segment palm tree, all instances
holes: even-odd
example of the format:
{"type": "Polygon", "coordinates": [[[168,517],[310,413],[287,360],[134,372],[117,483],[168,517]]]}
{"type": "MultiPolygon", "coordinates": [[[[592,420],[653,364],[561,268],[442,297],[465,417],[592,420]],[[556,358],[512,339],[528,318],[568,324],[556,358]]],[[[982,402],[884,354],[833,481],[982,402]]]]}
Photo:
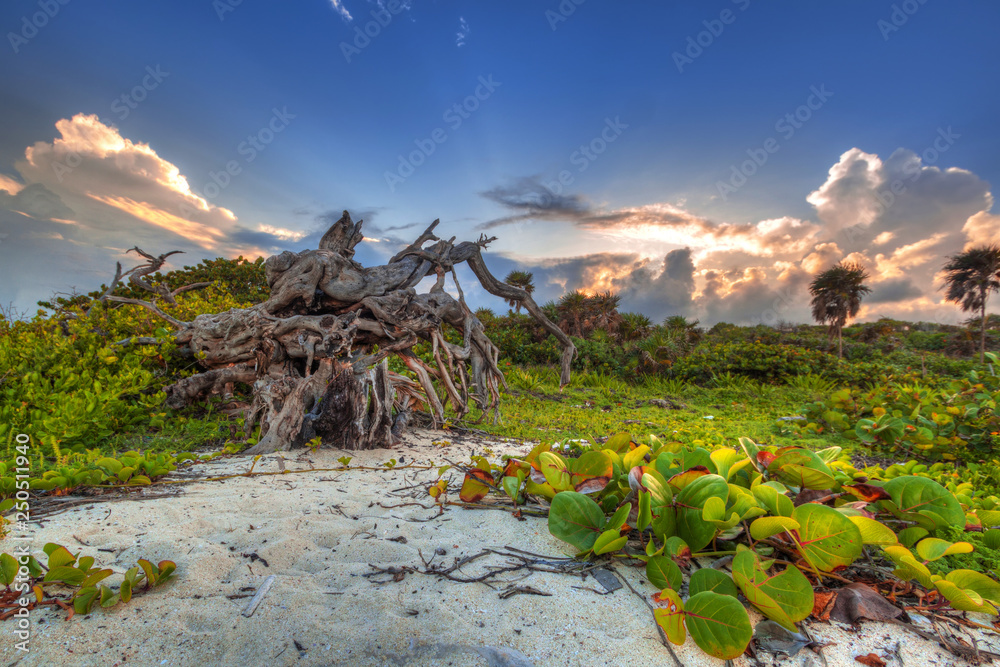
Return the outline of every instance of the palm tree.
{"type": "Polygon", "coordinates": [[[944,267],[945,276],[946,300],[958,303],[964,312],[978,311],[980,315],[981,330],[980,339],[980,362],[984,362],[986,341],[986,306],[990,292],[1000,291],[1000,246],[992,244],[976,247],[950,257],[948,262],[944,267]]]}
{"type": "Polygon", "coordinates": [[[564,326],[569,325],[570,333],[579,337],[584,337],[583,326],[582,321],[587,312],[589,304],[589,297],[584,293],[578,290],[575,290],[564,295],[561,298],[558,305],[560,316],[560,326],[564,326]]]}
{"type": "Polygon", "coordinates": [[[639,313],[626,312],[620,314],[621,320],[618,329],[618,336],[621,341],[626,342],[630,342],[640,340],[647,336],[652,326],[652,322],[650,318],[643,314],[639,313]]]}
{"type": "Polygon", "coordinates": [[[616,333],[621,320],[621,316],[618,311],[621,301],[621,297],[610,292],[610,290],[603,293],[597,294],[590,298],[590,304],[593,317],[592,327],[606,330],[610,334],[616,333]]]}
{"type": "MultiPolygon", "coordinates": [[[[533,273],[519,270],[514,270],[509,273],[504,280],[506,284],[525,290],[530,296],[534,291],[535,287],[533,283],[533,273]]],[[[508,303],[511,308],[514,308],[516,313],[520,313],[521,301],[516,299],[511,299],[508,303]]]]}
{"type": "Polygon", "coordinates": [[[871,292],[870,288],[863,283],[870,277],[864,267],[857,263],[846,263],[842,262],[818,275],[811,284],[809,289],[812,296],[812,315],[817,322],[829,324],[831,333],[836,332],[838,340],[838,357],[842,359],[843,353],[842,330],[848,319],[856,316],[860,308],[862,298],[871,292]]]}

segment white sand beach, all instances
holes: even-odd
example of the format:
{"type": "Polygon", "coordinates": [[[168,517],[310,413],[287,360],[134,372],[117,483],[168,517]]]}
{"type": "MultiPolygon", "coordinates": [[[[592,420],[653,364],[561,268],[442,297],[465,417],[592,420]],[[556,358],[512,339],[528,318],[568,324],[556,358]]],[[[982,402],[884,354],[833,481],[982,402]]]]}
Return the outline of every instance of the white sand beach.
{"type": "MultiPolygon", "coordinates": [[[[58,542],[122,573],[139,558],[176,561],[176,580],[118,606],[66,621],[63,611],[34,610],[29,654],[14,649],[13,623],[0,624],[0,665],[373,665],[567,666],[590,665],[673,665],[645,604],[626,587],[609,594],[590,575],[585,580],[565,573],[515,572],[503,578],[550,595],[518,594],[501,598],[504,586],[457,582],[413,571],[394,582],[391,575],[364,577],[376,567],[426,569],[423,560],[446,566],[484,549],[512,547],[537,554],[566,557],[573,549],[550,535],[544,518],[517,518],[507,511],[448,508],[443,514],[417,506],[381,507],[410,503],[433,504],[422,488],[436,481],[436,470],[399,469],[391,471],[320,471],[176,485],[177,495],[153,500],[124,499],[78,506],[34,526],[33,547],[37,554],[46,542],[58,542]],[[272,574],[275,582],[250,618],[241,615],[253,592],[272,574]],[[393,489],[422,485],[390,495],[393,489]]],[[[809,622],[813,638],[833,643],[821,651],[829,667],[856,665],[855,656],[876,653],[890,665],[900,664],[892,651],[898,641],[904,666],[957,664],[949,652],[894,625],[868,623],[855,633],[835,624],[809,622]]],[[[379,465],[391,458],[407,463],[467,463],[469,453],[526,453],[528,446],[419,430],[408,435],[401,449],[348,452],[354,465],[379,465]],[[432,442],[446,438],[452,443],[442,448],[432,442]]],[[[295,452],[282,463],[275,454],[258,461],[256,471],[335,468],[344,451],[295,452]]],[[[182,472],[203,477],[246,472],[252,460],[240,457],[197,465],[182,472]]],[[[760,652],[760,664],[823,665],[821,657],[805,648],[791,659],[760,652]]],[[[701,651],[690,640],[675,651],[685,666],[722,665],[701,651]]],[[[454,576],[474,577],[510,560],[494,554],[465,564],[454,576]]],[[[618,563],[615,570],[646,596],[655,592],[641,570],[618,563]]],[[[981,647],[998,651],[996,638],[980,636],[981,647]]],[[[462,472],[449,470],[455,500],[462,472]]],[[[756,664],[744,655],[735,665],[756,664]]]]}

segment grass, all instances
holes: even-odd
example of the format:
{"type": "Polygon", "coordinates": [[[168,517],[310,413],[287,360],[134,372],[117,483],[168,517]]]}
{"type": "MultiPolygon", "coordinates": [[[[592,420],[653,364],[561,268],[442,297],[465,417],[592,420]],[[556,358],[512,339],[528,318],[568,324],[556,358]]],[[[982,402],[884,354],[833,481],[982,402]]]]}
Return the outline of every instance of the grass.
{"type": "MultiPolygon", "coordinates": [[[[548,442],[605,436],[626,430],[636,436],[654,434],[673,440],[703,446],[736,445],[738,436],[746,436],[765,444],[804,444],[802,439],[778,434],[775,424],[779,417],[797,414],[801,405],[814,399],[814,387],[797,387],[782,385],[764,385],[751,381],[706,388],[682,382],[651,379],[634,385],[597,373],[575,373],[570,385],[560,391],[555,370],[543,368],[517,368],[509,372],[511,391],[502,396],[501,408],[502,422],[495,425],[485,422],[476,427],[496,436],[548,442]],[[681,409],[667,409],[649,404],[650,399],[669,399],[681,409]]],[[[815,448],[837,445],[849,447],[852,443],[838,436],[825,436],[816,439],[815,448]]]]}

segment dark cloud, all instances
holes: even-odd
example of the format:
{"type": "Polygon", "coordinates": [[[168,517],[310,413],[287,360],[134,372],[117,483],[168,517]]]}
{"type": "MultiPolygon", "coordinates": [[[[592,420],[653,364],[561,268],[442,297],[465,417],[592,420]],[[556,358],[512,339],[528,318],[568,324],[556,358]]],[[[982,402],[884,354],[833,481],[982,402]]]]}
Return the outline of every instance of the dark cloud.
{"type": "Polygon", "coordinates": [[[12,196],[6,191],[0,189],[0,207],[27,214],[35,218],[47,220],[58,219],[72,219],[73,211],[63,203],[58,195],[39,183],[33,183],[20,190],[17,194],[12,196]]]}
{"type": "Polygon", "coordinates": [[[873,291],[865,300],[868,304],[894,303],[913,299],[922,296],[923,292],[921,288],[914,284],[912,280],[908,278],[899,278],[884,281],[873,286],[873,291]]]}
{"type": "Polygon", "coordinates": [[[536,177],[525,177],[508,186],[499,186],[479,194],[485,198],[513,211],[514,215],[498,218],[479,225],[478,229],[488,229],[529,220],[584,220],[589,218],[594,211],[581,195],[557,194],[545,185],[536,177]]]}

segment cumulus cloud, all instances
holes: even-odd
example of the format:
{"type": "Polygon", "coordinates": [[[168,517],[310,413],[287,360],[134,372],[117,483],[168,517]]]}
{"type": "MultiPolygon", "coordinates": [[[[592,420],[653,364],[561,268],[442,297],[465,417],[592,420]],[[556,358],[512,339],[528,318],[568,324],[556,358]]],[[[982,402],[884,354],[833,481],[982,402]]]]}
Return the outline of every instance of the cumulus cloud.
{"type": "MultiPolygon", "coordinates": [[[[942,301],[939,271],[946,257],[970,246],[1000,239],[1000,216],[989,212],[994,202],[987,184],[967,169],[937,167],[943,141],[957,135],[941,129],[935,151],[898,149],[885,159],[857,148],[848,149],[829,170],[826,179],[805,197],[815,210],[815,220],[788,217],[737,223],[709,219],[684,208],[683,204],[657,203],[609,210],[573,193],[554,194],[539,177],[521,179],[481,194],[509,212],[480,226],[490,228],[512,224],[567,224],[597,244],[637,248],[637,253],[624,257],[604,252],[568,260],[535,260],[547,272],[552,266],[577,267],[576,274],[563,270],[563,289],[612,290],[622,294],[624,305],[657,315],[675,309],[709,322],[809,321],[808,285],[814,275],[841,261],[858,262],[868,270],[873,293],[862,306],[861,318],[884,315],[952,322],[955,307],[942,301]],[[686,253],[691,270],[678,282],[650,250],[663,247],[686,253]]],[[[521,259],[525,269],[531,270],[531,262],[521,259]]]]}
{"type": "MultiPolygon", "coordinates": [[[[96,115],[79,115],[56,122],[57,137],[50,141],[39,141],[26,149],[24,159],[14,163],[19,177],[0,176],[0,261],[5,267],[17,264],[26,256],[35,259],[23,266],[22,280],[46,287],[39,299],[71,284],[86,292],[107,280],[116,260],[130,266],[135,259],[123,257],[124,250],[136,244],[150,252],[185,251],[184,263],[208,257],[267,254],[293,244],[304,235],[301,231],[259,224],[254,230],[241,225],[232,211],[213,204],[193,191],[178,167],[160,156],[150,145],[124,138],[117,129],[101,122],[96,115]]],[[[14,294],[9,286],[0,288],[0,302],[15,300],[22,309],[28,306],[22,290],[14,294]]]]}

